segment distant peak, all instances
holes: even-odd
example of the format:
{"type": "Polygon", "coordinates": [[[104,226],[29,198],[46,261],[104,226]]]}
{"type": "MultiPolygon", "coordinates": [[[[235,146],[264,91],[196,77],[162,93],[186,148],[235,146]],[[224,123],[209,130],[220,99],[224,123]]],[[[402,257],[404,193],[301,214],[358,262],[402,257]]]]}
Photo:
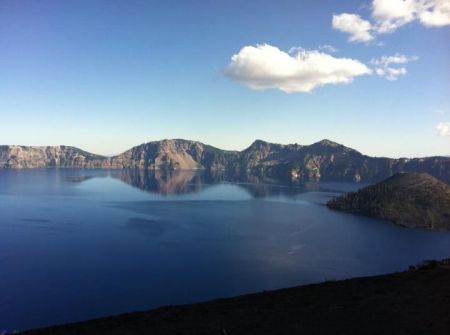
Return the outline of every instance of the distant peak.
{"type": "Polygon", "coordinates": [[[181,142],[191,142],[193,141],[177,138],[173,139],[165,139],[158,141],[155,142],[164,142],[168,143],[181,142]]]}
{"type": "Polygon", "coordinates": [[[266,146],[271,144],[271,143],[258,139],[257,139],[245,150],[252,149],[258,149],[266,146]]]}
{"type": "Polygon", "coordinates": [[[337,147],[342,145],[338,143],[327,139],[324,139],[322,140],[313,144],[318,145],[333,147],[337,147]]]}
{"type": "Polygon", "coordinates": [[[256,139],[252,144],[253,145],[266,144],[269,143],[265,141],[260,139],[256,139]]]}

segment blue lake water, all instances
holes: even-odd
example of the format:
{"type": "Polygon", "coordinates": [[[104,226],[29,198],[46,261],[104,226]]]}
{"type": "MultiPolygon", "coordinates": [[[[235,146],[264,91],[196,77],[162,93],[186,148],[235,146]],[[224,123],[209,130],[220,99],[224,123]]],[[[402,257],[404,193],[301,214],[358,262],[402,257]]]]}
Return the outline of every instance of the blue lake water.
{"type": "Polygon", "coordinates": [[[450,233],[403,228],[383,221],[331,211],[324,205],[329,198],[342,192],[357,189],[362,184],[321,183],[298,186],[277,184],[252,178],[230,182],[225,179],[188,172],[170,174],[129,171],[81,170],[49,170],[0,170],[0,330],[25,329],[153,308],[161,305],[187,303],[302,284],[399,271],[426,259],[437,259],[450,256],[450,233]]]}

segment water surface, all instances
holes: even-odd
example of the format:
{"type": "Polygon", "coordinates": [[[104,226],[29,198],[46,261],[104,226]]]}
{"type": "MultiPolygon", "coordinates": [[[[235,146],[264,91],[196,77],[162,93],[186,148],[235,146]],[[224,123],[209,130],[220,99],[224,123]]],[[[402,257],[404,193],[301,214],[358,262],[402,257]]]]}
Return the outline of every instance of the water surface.
{"type": "Polygon", "coordinates": [[[192,172],[166,173],[148,173],[126,170],[4,170],[0,171],[0,330],[25,329],[157,307],[161,305],[187,303],[314,282],[378,274],[402,270],[423,260],[450,257],[450,233],[401,228],[383,221],[331,211],[324,205],[329,198],[342,192],[357,189],[361,184],[335,183],[313,183],[305,185],[282,185],[252,177],[232,179],[192,172]]]}

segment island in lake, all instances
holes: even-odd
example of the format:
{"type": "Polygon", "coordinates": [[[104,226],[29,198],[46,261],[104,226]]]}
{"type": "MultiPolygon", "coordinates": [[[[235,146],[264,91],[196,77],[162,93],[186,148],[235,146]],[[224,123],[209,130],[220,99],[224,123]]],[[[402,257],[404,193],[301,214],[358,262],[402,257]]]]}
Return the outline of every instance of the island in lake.
{"type": "Polygon", "coordinates": [[[341,196],[332,199],[326,204],[330,208],[356,214],[368,216],[391,221],[397,224],[409,227],[417,227],[431,229],[450,229],[450,186],[426,173],[398,173],[381,182],[341,196]]]}

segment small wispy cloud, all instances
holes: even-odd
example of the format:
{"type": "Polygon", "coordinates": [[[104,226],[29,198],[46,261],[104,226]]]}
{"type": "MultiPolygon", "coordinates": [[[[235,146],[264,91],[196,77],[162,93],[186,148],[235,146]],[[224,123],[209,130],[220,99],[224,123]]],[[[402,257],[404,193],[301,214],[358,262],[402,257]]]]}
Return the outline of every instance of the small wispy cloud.
{"type": "Polygon", "coordinates": [[[339,52],[339,50],[333,46],[332,45],[324,44],[326,45],[322,45],[318,47],[318,50],[323,51],[329,53],[335,53],[339,52]]]}
{"type": "Polygon", "coordinates": [[[234,80],[242,82],[250,88],[255,90],[276,89],[289,93],[296,92],[310,92],[319,87],[331,84],[347,84],[352,82],[354,77],[371,74],[372,70],[360,61],[349,58],[338,58],[318,50],[307,50],[300,47],[291,48],[287,53],[276,47],[266,44],[260,44],[253,46],[245,46],[239,52],[232,56],[230,62],[224,72],[226,76],[234,80]]]}
{"type": "Polygon", "coordinates": [[[439,135],[442,136],[450,136],[450,122],[440,122],[436,127],[436,129],[439,135]]]}
{"type": "Polygon", "coordinates": [[[399,76],[407,75],[407,70],[404,65],[412,61],[415,61],[419,58],[415,56],[408,56],[396,53],[398,54],[390,56],[383,56],[377,59],[372,59],[370,63],[375,66],[374,72],[379,76],[384,77],[388,80],[393,81],[397,80],[399,76]]]}

